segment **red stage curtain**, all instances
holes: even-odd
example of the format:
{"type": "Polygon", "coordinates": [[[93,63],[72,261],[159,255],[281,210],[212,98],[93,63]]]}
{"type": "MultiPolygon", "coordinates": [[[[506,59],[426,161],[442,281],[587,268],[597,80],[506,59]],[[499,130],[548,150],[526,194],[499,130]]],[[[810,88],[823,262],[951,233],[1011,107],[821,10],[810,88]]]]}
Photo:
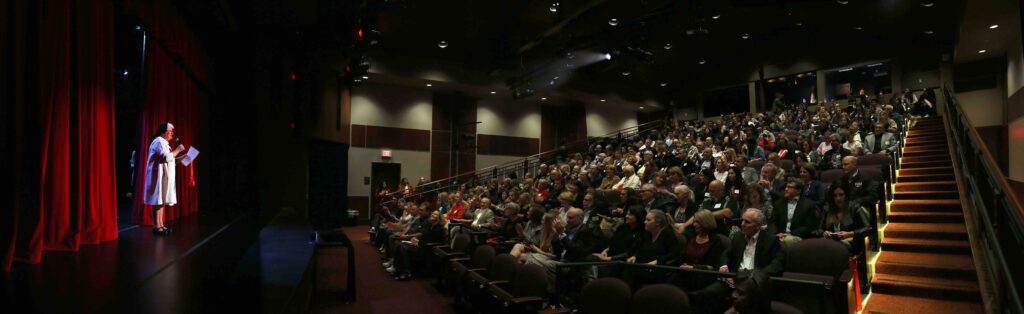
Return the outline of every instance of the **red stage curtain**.
{"type": "MultiPolygon", "coordinates": [[[[166,50],[161,45],[151,45],[147,47],[146,66],[145,98],[140,119],[139,157],[135,183],[135,197],[131,220],[134,224],[153,225],[152,206],[143,205],[148,152],[148,148],[154,137],[158,123],[171,122],[175,127],[176,136],[182,139],[184,145],[203,148],[198,142],[200,114],[199,115],[200,91],[198,85],[189,77],[182,66],[174,62],[166,50]]],[[[166,208],[165,220],[169,221],[195,213],[198,207],[198,189],[195,178],[199,173],[202,156],[197,161],[186,167],[177,162],[175,181],[177,205],[166,208]]]]}
{"type": "Polygon", "coordinates": [[[23,133],[25,126],[19,125],[18,133],[39,138],[19,138],[18,141],[38,141],[38,151],[23,148],[33,146],[18,144],[18,153],[39,157],[39,164],[27,163],[30,169],[18,169],[19,173],[38,176],[38,187],[19,186],[16,190],[37,192],[20,192],[15,204],[11,224],[13,232],[0,241],[8,246],[2,261],[3,270],[9,270],[12,260],[39,263],[43,250],[77,250],[80,244],[90,244],[117,239],[114,161],[113,26],[113,7],[111,1],[43,1],[33,4],[17,0],[8,15],[23,14],[29,18],[14,20],[15,27],[4,32],[28,31],[37,37],[19,36],[14,42],[14,63],[29,63],[18,68],[33,74],[17,74],[15,79],[29,79],[12,85],[26,87],[33,95],[17,99],[17,116],[37,122],[28,126],[39,130],[23,133]],[[38,105],[38,117],[27,108],[38,105]],[[39,200],[23,199],[27,195],[37,196],[39,200]]]}

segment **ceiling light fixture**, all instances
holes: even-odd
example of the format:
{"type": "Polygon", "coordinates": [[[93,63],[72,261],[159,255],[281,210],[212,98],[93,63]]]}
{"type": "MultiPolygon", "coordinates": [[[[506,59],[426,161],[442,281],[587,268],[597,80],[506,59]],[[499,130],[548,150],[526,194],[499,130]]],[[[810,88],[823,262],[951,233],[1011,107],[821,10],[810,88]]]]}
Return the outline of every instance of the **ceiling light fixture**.
{"type": "Polygon", "coordinates": [[[549,7],[550,12],[557,12],[560,4],[557,2],[555,2],[551,4],[550,9],[549,7]]]}
{"type": "Polygon", "coordinates": [[[440,48],[443,49],[447,47],[448,47],[448,43],[445,41],[441,41],[436,45],[440,48]]]}
{"type": "Polygon", "coordinates": [[[923,32],[925,33],[923,34],[930,35],[934,34],[934,31],[931,30],[927,30],[923,32]]]}
{"type": "Polygon", "coordinates": [[[798,22],[794,24],[796,25],[795,26],[799,27],[803,26],[803,23],[802,22],[798,22]]]}
{"type": "Polygon", "coordinates": [[[604,99],[600,99],[600,102],[606,102],[606,100],[604,99]]]}
{"type": "Polygon", "coordinates": [[[664,49],[667,50],[671,50],[672,48],[672,44],[668,43],[664,45],[664,49]]]}
{"type": "Polygon", "coordinates": [[[706,60],[702,59],[701,59],[697,62],[702,65],[706,63],[706,60]]]}
{"type": "Polygon", "coordinates": [[[433,85],[429,83],[425,84],[426,87],[432,87],[433,85]]]}
{"type": "Polygon", "coordinates": [[[620,73],[624,76],[628,76],[632,73],[629,71],[624,71],[620,73]]]}
{"type": "Polygon", "coordinates": [[[605,53],[604,55],[604,59],[606,60],[610,60],[612,59],[612,55],[609,53],[605,53]]]}
{"type": "Polygon", "coordinates": [[[610,26],[614,26],[618,25],[619,21],[615,18],[613,18],[609,20],[608,23],[610,26]]]}
{"type": "Polygon", "coordinates": [[[712,18],[713,19],[717,20],[718,19],[722,16],[719,14],[715,14],[717,15],[713,15],[712,18]]]}
{"type": "Polygon", "coordinates": [[[855,25],[854,30],[859,30],[857,31],[864,29],[860,26],[856,26],[855,25]]]}
{"type": "Polygon", "coordinates": [[[988,51],[984,49],[980,50],[977,52],[980,54],[986,53],[988,51]]]}
{"type": "Polygon", "coordinates": [[[989,29],[995,29],[999,27],[999,25],[995,24],[990,26],[989,25],[989,29]]]}
{"type": "Polygon", "coordinates": [[[745,33],[741,36],[743,40],[744,39],[748,39],[750,38],[750,34],[749,33],[745,33]]]}
{"type": "Polygon", "coordinates": [[[367,80],[365,79],[369,79],[369,77],[365,75],[361,77],[363,78],[361,79],[367,80]]]}
{"type": "Polygon", "coordinates": [[[849,1],[847,0],[837,0],[837,3],[843,5],[845,5],[849,3],[849,1]]]}
{"type": "Polygon", "coordinates": [[[541,100],[544,101],[542,100],[547,100],[547,98],[546,97],[542,97],[541,100]]]}
{"type": "Polygon", "coordinates": [[[496,91],[491,91],[490,94],[494,95],[495,93],[496,95],[496,91]]]}
{"type": "Polygon", "coordinates": [[[933,6],[934,4],[933,2],[929,1],[923,1],[922,3],[921,1],[921,6],[928,8],[933,6]]]}
{"type": "Polygon", "coordinates": [[[663,82],[659,84],[661,87],[666,87],[668,84],[669,83],[663,82]]]}
{"type": "Polygon", "coordinates": [[[645,107],[641,106],[638,108],[641,110],[645,109],[645,107]]]}

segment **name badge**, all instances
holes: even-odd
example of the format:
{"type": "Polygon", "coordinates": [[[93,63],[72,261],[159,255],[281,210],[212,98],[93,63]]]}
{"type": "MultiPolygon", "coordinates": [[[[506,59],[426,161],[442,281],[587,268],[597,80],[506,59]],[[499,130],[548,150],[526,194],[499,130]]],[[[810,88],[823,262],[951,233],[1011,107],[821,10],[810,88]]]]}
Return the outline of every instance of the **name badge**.
{"type": "Polygon", "coordinates": [[[721,207],[723,206],[720,202],[719,204],[715,204],[714,208],[717,209],[723,208],[721,207]]]}
{"type": "Polygon", "coordinates": [[[704,195],[705,198],[710,197],[710,193],[708,192],[707,191],[704,195]]]}
{"type": "Polygon", "coordinates": [[[740,194],[740,190],[739,189],[735,189],[737,190],[734,190],[735,195],[736,194],[740,194]]]}

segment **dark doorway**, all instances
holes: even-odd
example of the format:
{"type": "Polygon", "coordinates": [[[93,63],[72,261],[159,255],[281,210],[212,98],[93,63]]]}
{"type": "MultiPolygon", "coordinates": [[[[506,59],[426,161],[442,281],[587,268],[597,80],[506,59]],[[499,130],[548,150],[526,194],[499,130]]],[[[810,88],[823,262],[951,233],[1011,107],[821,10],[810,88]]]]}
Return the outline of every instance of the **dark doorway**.
{"type": "Polygon", "coordinates": [[[371,176],[371,202],[370,211],[371,213],[376,209],[380,199],[374,194],[378,192],[381,180],[382,181],[386,182],[391,192],[396,191],[398,186],[401,174],[401,163],[387,163],[376,162],[372,163],[371,176]]]}
{"type": "Polygon", "coordinates": [[[318,140],[313,140],[310,145],[308,176],[309,183],[308,198],[309,202],[308,213],[311,224],[317,229],[329,229],[341,227],[346,217],[347,202],[348,148],[347,144],[318,140]]]}

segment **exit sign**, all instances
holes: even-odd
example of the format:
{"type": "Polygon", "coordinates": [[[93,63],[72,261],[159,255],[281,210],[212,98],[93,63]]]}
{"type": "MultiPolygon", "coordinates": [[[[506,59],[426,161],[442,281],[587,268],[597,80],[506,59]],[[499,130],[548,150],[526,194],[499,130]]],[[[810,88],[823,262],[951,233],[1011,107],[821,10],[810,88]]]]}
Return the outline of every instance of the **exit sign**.
{"type": "Polygon", "coordinates": [[[381,150],[381,157],[384,158],[391,158],[392,156],[392,151],[390,150],[381,150]]]}

